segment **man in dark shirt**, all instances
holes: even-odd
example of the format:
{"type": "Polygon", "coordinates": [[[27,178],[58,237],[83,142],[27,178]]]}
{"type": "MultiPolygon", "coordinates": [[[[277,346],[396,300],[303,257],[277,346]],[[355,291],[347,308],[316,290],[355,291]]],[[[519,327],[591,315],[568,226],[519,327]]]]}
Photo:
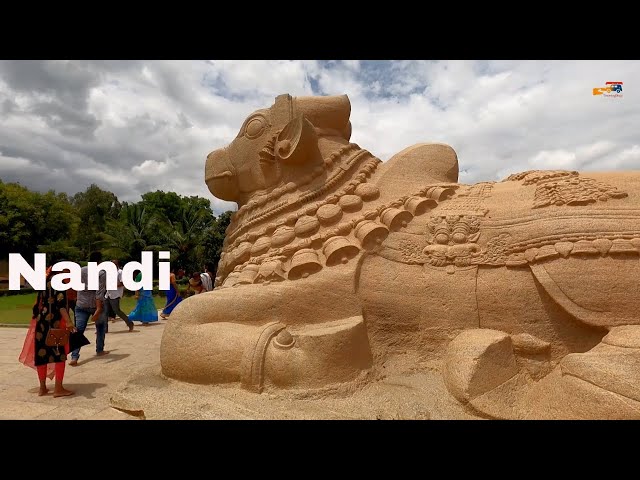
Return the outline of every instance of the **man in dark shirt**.
{"type": "MultiPolygon", "coordinates": [[[[106,272],[102,269],[99,273],[99,285],[98,290],[85,290],[77,292],[77,299],[75,313],[75,317],[76,329],[83,334],[90,319],[95,322],[97,336],[96,339],[96,355],[100,356],[108,354],[104,349],[107,320],[104,304],[106,289],[106,272]]],[[[71,353],[71,359],[69,365],[73,366],[77,366],[80,353],[80,347],[71,353]]],[[[81,280],[87,288],[88,285],[88,267],[86,266],[81,268],[81,280]]],[[[88,261],[97,263],[102,263],[102,256],[100,252],[93,252],[88,261]]]]}

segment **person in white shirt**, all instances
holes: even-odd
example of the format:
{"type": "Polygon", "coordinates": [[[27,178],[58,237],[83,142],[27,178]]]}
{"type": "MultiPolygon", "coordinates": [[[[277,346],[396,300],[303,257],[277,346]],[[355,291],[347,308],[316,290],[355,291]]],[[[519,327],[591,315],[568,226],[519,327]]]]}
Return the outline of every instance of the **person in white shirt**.
{"type": "Polygon", "coordinates": [[[205,266],[205,272],[200,275],[201,282],[205,292],[213,290],[213,279],[214,277],[212,272],[214,269],[212,264],[208,263],[205,266]]]}
{"type": "Polygon", "coordinates": [[[115,290],[107,290],[105,296],[105,301],[107,309],[107,313],[109,318],[115,317],[116,315],[123,319],[127,325],[130,332],[133,331],[134,326],[133,322],[129,320],[128,316],[121,310],[120,301],[124,293],[124,285],[122,279],[122,271],[118,260],[112,260],[118,269],[118,276],[117,281],[118,288],[115,290]]]}

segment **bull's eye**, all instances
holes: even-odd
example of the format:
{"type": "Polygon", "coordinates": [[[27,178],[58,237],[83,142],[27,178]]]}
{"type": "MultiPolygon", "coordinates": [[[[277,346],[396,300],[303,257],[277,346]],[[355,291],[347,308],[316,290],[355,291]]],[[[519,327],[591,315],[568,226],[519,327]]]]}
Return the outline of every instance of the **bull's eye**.
{"type": "Polygon", "coordinates": [[[263,133],[267,126],[267,122],[265,117],[261,115],[256,115],[248,120],[245,126],[244,130],[244,134],[246,138],[253,139],[259,137],[263,133]]]}

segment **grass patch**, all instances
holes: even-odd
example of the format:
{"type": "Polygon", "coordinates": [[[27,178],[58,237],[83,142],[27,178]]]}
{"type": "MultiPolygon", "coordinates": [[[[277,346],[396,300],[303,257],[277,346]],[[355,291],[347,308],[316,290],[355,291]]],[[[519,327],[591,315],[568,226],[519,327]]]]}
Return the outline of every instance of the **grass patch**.
{"type": "Polygon", "coordinates": [[[32,308],[38,295],[34,293],[29,294],[8,296],[0,297],[0,323],[9,324],[29,324],[32,316],[32,308]]]}
{"type": "MultiPolygon", "coordinates": [[[[36,300],[38,294],[32,293],[30,294],[0,297],[0,324],[20,324],[29,325],[31,318],[31,313],[32,307],[36,300]]],[[[120,302],[122,310],[128,314],[135,308],[136,301],[134,297],[124,297],[120,302]]],[[[154,303],[158,309],[163,308],[166,303],[166,297],[154,296],[154,303]]]]}

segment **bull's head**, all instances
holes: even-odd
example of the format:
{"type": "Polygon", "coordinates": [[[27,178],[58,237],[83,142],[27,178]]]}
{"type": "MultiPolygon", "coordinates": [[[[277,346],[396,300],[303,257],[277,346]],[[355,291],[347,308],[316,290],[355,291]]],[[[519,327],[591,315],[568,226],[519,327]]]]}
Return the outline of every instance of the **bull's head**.
{"type": "Polygon", "coordinates": [[[236,202],[241,206],[255,194],[265,193],[277,185],[299,178],[323,163],[320,138],[347,143],[351,135],[350,112],[350,103],[346,95],[323,97],[293,97],[285,94],[277,97],[274,105],[267,109],[257,110],[246,118],[236,138],[225,148],[213,151],[206,157],[205,180],[211,193],[220,199],[236,202]]]}

